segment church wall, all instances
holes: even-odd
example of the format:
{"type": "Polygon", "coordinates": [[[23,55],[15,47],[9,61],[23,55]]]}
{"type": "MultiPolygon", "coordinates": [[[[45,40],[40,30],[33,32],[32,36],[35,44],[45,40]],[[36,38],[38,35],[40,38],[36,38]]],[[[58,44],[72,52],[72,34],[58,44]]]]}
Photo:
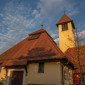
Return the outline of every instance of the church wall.
{"type": "Polygon", "coordinates": [[[64,65],[59,62],[45,62],[44,65],[44,73],[39,73],[38,71],[39,63],[32,63],[28,64],[27,68],[27,72],[26,74],[26,69],[22,68],[21,69],[17,68],[11,69],[13,68],[9,69],[8,68],[7,76],[7,80],[6,77],[6,68],[5,70],[3,66],[0,74],[0,81],[3,82],[3,85],[9,85],[11,77],[11,73],[14,71],[23,71],[24,72],[23,75],[23,84],[21,85],[62,85],[63,80],[62,82],[62,75],[64,79],[63,79],[65,84],[68,85],[70,85],[69,81],[70,82],[72,83],[71,79],[72,81],[72,71],[70,68],[70,76],[68,76],[69,74],[69,72],[67,72],[69,70],[67,66],[65,66],[65,67],[67,70],[66,71],[66,75],[61,73],[63,72],[62,71],[64,72],[62,73],[65,73],[64,70],[62,70],[62,65],[64,67],[64,65]],[[69,79],[70,77],[70,81],[69,79]]]}
{"type": "Polygon", "coordinates": [[[26,84],[24,85],[35,85],[33,84],[38,85],[38,84],[49,85],[62,85],[62,71],[61,64],[58,62],[46,62],[48,63],[44,63],[44,73],[38,73],[38,63],[32,63],[28,65],[27,70],[28,68],[28,73],[26,77],[26,84]]]}

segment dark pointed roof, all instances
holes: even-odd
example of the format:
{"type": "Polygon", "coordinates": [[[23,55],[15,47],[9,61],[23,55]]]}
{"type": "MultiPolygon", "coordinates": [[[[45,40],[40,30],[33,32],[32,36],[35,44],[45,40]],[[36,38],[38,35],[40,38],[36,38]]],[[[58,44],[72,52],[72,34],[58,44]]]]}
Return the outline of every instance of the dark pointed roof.
{"type": "Polygon", "coordinates": [[[68,22],[72,22],[73,28],[75,28],[72,18],[71,20],[65,13],[61,18],[56,25],[59,26],[57,25],[62,24],[68,22]]]}
{"type": "Polygon", "coordinates": [[[35,61],[46,60],[61,59],[67,59],[64,54],[58,47],[56,44],[49,35],[46,31],[47,30],[41,29],[32,33],[28,35],[30,35],[30,36],[23,40],[19,43],[14,46],[2,54],[0,56],[0,61],[2,64],[0,65],[5,66],[21,65],[25,65],[28,63],[26,62],[35,61]],[[40,36],[37,38],[34,37],[34,39],[28,39],[31,37],[35,35],[35,34],[39,34],[40,32],[40,36]]]}

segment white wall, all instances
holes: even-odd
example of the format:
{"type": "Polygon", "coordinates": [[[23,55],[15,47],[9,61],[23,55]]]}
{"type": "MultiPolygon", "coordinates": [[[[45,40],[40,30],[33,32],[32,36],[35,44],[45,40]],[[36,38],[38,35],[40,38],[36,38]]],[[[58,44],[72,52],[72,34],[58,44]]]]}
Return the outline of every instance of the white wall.
{"type": "Polygon", "coordinates": [[[54,85],[62,85],[62,75],[61,64],[58,62],[46,62],[48,63],[44,63],[44,73],[38,73],[38,63],[33,63],[29,64],[27,70],[28,68],[28,73],[26,77],[26,84],[24,85],[33,84],[46,84],[51,85],[49,84],[54,85]]]}

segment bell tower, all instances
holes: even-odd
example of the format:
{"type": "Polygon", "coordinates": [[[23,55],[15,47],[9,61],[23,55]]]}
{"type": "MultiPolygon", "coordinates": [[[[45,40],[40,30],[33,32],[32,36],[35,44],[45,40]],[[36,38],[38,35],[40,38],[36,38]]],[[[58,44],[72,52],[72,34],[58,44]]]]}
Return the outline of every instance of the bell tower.
{"type": "Polygon", "coordinates": [[[64,53],[68,48],[75,47],[76,46],[75,42],[74,31],[75,27],[72,19],[70,19],[65,13],[58,22],[57,24],[56,24],[59,30],[59,47],[64,53]]]}

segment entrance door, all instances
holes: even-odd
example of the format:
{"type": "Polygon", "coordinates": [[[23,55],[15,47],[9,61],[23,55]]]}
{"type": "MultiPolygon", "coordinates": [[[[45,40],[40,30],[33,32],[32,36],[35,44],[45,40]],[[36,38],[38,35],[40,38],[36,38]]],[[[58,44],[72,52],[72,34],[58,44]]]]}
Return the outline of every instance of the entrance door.
{"type": "Polygon", "coordinates": [[[14,71],[12,72],[11,85],[22,85],[23,79],[23,71],[14,71]]]}

